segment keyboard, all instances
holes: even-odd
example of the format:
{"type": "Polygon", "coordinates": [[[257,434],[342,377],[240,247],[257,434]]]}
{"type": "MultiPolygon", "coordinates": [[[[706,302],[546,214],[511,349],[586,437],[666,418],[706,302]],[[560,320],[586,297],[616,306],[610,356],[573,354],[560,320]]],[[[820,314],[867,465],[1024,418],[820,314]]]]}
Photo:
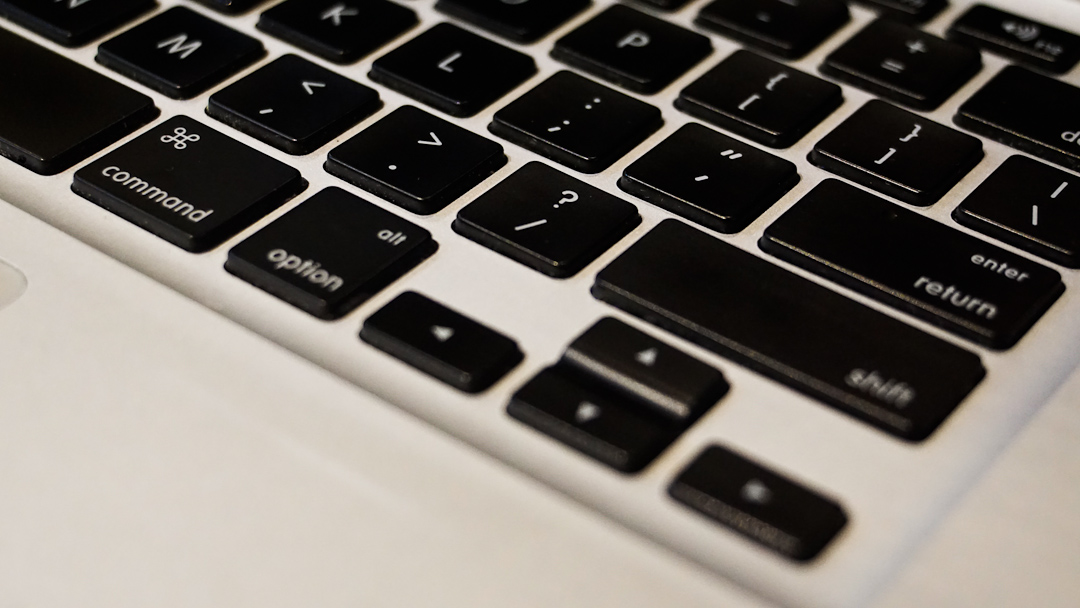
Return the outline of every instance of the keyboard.
{"type": "Polygon", "coordinates": [[[676,1],[487,0],[63,1],[0,0],[0,56],[0,112],[0,196],[192,299],[511,466],[651,541],[786,606],[855,605],[865,601],[1080,362],[1080,300],[1076,299],[1078,126],[1069,112],[1080,104],[1080,7],[1064,2],[1016,3],[1009,11],[967,1],[714,0],[676,1]]]}

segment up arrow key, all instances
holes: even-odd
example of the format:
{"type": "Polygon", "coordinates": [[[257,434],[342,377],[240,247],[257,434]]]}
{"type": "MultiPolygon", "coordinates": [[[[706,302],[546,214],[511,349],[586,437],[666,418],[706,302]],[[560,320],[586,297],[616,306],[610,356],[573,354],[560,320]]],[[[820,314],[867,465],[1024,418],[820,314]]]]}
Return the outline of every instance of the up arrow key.
{"type": "Polygon", "coordinates": [[[429,132],[431,139],[431,141],[422,139],[416,142],[423,145],[436,146],[443,146],[441,141],[434,132],[429,132]]]}
{"type": "Polygon", "coordinates": [[[314,95],[314,88],[325,88],[326,84],[321,82],[303,81],[302,85],[308,95],[314,95]]]}

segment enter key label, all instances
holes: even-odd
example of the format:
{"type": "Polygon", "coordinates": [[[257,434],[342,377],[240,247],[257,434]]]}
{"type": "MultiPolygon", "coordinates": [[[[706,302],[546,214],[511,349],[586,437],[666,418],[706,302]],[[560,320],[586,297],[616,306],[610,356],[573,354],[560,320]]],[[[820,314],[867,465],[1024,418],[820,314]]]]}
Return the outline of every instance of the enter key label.
{"type": "Polygon", "coordinates": [[[1056,271],[838,181],[829,179],[818,186],[767,229],[759,245],[767,252],[971,340],[998,350],[1013,346],[1064,290],[1060,274],[1056,271]]]}

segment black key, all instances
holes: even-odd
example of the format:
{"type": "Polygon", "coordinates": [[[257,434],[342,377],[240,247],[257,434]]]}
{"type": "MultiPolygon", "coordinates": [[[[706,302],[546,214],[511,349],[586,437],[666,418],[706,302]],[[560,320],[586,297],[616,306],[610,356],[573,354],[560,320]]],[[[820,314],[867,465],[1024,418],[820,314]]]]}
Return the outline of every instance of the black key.
{"type": "Polygon", "coordinates": [[[908,25],[883,19],[873,22],[828,56],[821,68],[822,72],[880,96],[919,110],[933,110],[954,93],[982,68],[982,61],[978,51],[965,45],[941,39],[908,25]]]}
{"type": "Polygon", "coordinates": [[[555,59],[586,71],[630,90],[642,93],[657,93],[711,53],[712,48],[709,38],[623,5],[614,5],[557,41],[551,53],[555,59]]]}
{"type": "Polygon", "coordinates": [[[256,5],[264,0],[197,0],[202,4],[209,7],[228,14],[235,14],[243,12],[256,5]]]}
{"type": "Polygon", "coordinates": [[[740,231],[799,182],[800,177],[794,164],[700,125],[692,123],[684,126],[627,168],[618,183],[620,189],[719,232],[732,233],[740,231]]]}
{"type": "Polygon", "coordinates": [[[412,107],[404,105],[331,151],[324,167],[330,173],[415,213],[425,215],[437,212],[495,172],[507,162],[501,145],[412,107]]]}
{"type": "Polygon", "coordinates": [[[341,317],[420,263],[435,252],[437,245],[427,231],[351,194],[337,188],[328,187],[230,250],[225,267],[229,272],[319,318],[334,319],[341,317]]]}
{"type": "Polygon", "coordinates": [[[636,227],[641,221],[635,206],[540,163],[532,161],[461,210],[453,224],[455,231],[500,253],[549,276],[563,278],[575,274],[636,227]]]}
{"type": "Polygon", "coordinates": [[[523,354],[513,340],[422,295],[412,292],[407,292],[400,295],[365,321],[359,336],[367,343],[464,392],[477,393],[487,389],[523,360],[523,354]]]}
{"type": "Polygon", "coordinates": [[[415,11],[386,0],[287,0],[262,13],[257,24],[259,29],[327,60],[342,64],[352,63],[409,30],[418,23],[415,11]]]}
{"type": "Polygon", "coordinates": [[[760,243],[763,250],[973,341],[1000,349],[1012,346],[1058,297],[1064,289],[1058,272],[836,180],[829,180],[819,185],[767,229],[760,243]]]}
{"type": "Polygon", "coordinates": [[[983,156],[982,143],[977,139],[881,101],[871,100],[817,144],[809,156],[811,162],[836,174],[913,205],[928,206],[936,202],[977,164],[983,156]]]}
{"type": "Polygon", "coordinates": [[[990,235],[1012,245],[1071,268],[1080,268],[1080,177],[1018,155],[1008,159],[967,198],[952,214],[957,222],[990,235]]]}
{"type": "Polygon", "coordinates": [[[154,119],[159,112],[150,98],[5,30],[0,29],[0,56],[9,59],[0,63],[0,154],[39,174],[51,175],[64,170],[154,119]]]}
{"type": "Polygon", "coordinates": [[[597,298],[661,326],[897,436],[912,441],[925,439],[959,404],[986,374],[976,355],[916,329],[674,220],[665,220],[598,274],[592,293],[597,298]]]}
{"type": "Polygon", "coordinates": [[[663,10],[673,11],[680,8],[686,4],[689,0],[638,0],[638,1],[663,10]]]}
{"type": "Polygon", "coordinates": [[[688,423],[695,420],[721,398],[729,388],[722,374],[714,368],[657,339],[613,318],[607,317],[599,321],[571,344],[563,355],[563,363],[601,380],[606,384],[646,405],[657,413],[677,421],[688,423]]]}
{"type": "Polygon", "coordinates": [[[597,173],[608,167],[658,129],[663,123],[660,111],[652,106],[570,72],[564,71],[556,74],[496,113],[489,128],[492,133],[578,171],[585,173],[597,173]]]}
{"type": "Polygon", "coordinates": [[[298,171],[244,145],[185,116],[175,116],[78,171],[72,187],[80,195],[175,245],[192,252],[201,252],[214,247],[301,192],[307,186],[298,171]]]}
{"type": "Polygon", "coordinates": [[[682,91],[674,106],[682,111],[762,144],[776,148],[785,148],[794,144],[843,103],[842,91],[839,86],[747,51],[740,50],[733,54],[682,91]]]}
{"type": "Polygon", "coordinates": [[[681,425],[638,408],[623,397],[597,384],[585,382],[575,374],[559,366],[543,370],[514,394],[506,410],[510,416],[615,469],[624,472],[635,472],[642,469],[676,438],[682,429],[681,425]]]}
{"type": "Polygon", "coordinates": [[[192,98],[259,59],[265,54],[262,43],[183,7],[175,7],[99,45],[96,61],[164,95],[178,99],[192,98]]]}
{"type": "Polygon", "coordinates": [[[453,116],[462,117],[472,116],[522,83],[536,73],[536,67],[531,57],[510,49],[447,23],[440,23],[401,46],[376,60],[369,75],[371,79],[453,116]]]}
{"type": "Polygon", "coordinates": [[[678,501],[774,551],[794,560],[807,561],[815,558],[848,522],[844,510],[838,504],[775,472],[719,446],[710,446],[682,472],[669,488],[670,495],[678,501]]]}
{"type": "Polygon", "coordinates": [[[535,0],[531,2],[527,0],[508,1],[504,0],[439,0],[435,6],[436,10],[466,21],[502,37],[516,42],[527,43],[535,41],[547,34],[589,6],[589,0],[535,0]]]}
{"type": "Polygon", "coordinates": [[[947,0],[855,0],[858,2],[876,10],[884,17],[900,21],[916,23],[925,23],[942,11],[948,4],[947,0]]]}
{"type": "Polygon", "coordinates": [[[1071,85],[1017,66],[1007,66],[963,105],[953,119],[957,125],[1036,156],[1074,170],[1080,170],[1080,122],[1075,118],[1076,110],[1080,105],[1080,88],[1071,85]]]}
{"type": "Polygon", "coordinates": [[[947,34],[950,38],[973,45],[982,47],[1011,59],[1052,73],[1065,74],[1080,60],[1080,36],[985,5],[977,5],[971,8],[950,27],[947,34]]]}
{"type": "Polygon", "coordinates": [[[208,114],[239,130],[291,154],[300,155],[312,152],[376,111],[381,105],[377,92],[294,55],[286,55],[211,96],[207,110],[208,114]]]}
{"type": "Polygon", "coordinates": [[[108,1],[70,0],[0,0],[0,15],[48,39],[68,47],[80,46],[120,26],[156,6],[155,0],[112,0],[108,1]]]}
{"type": "Polygon", "coordinates": [[[696,20],[696,24],[775,55],[786,58],[796,58],[804,56],[846,23],[850,17],[846,4],[841,0],[802,0],[795,2],[788,0],[715,0],[701,10],[696,20]]]}

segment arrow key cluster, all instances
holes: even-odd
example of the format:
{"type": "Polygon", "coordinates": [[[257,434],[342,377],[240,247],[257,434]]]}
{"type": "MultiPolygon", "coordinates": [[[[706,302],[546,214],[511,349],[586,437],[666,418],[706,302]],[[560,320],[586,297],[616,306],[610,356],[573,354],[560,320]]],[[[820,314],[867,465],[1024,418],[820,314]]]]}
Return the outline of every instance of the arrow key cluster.
{"type": "Polygon", "coordinates": [[[285,55],[211,96],[207,109],[209,115],[241,131],[290,154],[301,155],[312,152],[374,112],[381,106],[378,92],[294,55],[285,55]]]}
{"type": "Polygon", "coordinates": [[[508,407],[509,415],[620,471],[632,473],[643,468],[726,393],[730,387],[719,371],[673,347],[613,318],[604,318],[577,338],[567,349],[559,362],[541,372],[515,393],[508,407]]]}
{"type": "Polygon", "coordinates": [[[471,393],[480,392],[488,388],[523,360],[523,354],[513,340],[443,305],[415,292],[404,292],[365,321],[360,336],[363,341],[460,390],[471,393]]]}

